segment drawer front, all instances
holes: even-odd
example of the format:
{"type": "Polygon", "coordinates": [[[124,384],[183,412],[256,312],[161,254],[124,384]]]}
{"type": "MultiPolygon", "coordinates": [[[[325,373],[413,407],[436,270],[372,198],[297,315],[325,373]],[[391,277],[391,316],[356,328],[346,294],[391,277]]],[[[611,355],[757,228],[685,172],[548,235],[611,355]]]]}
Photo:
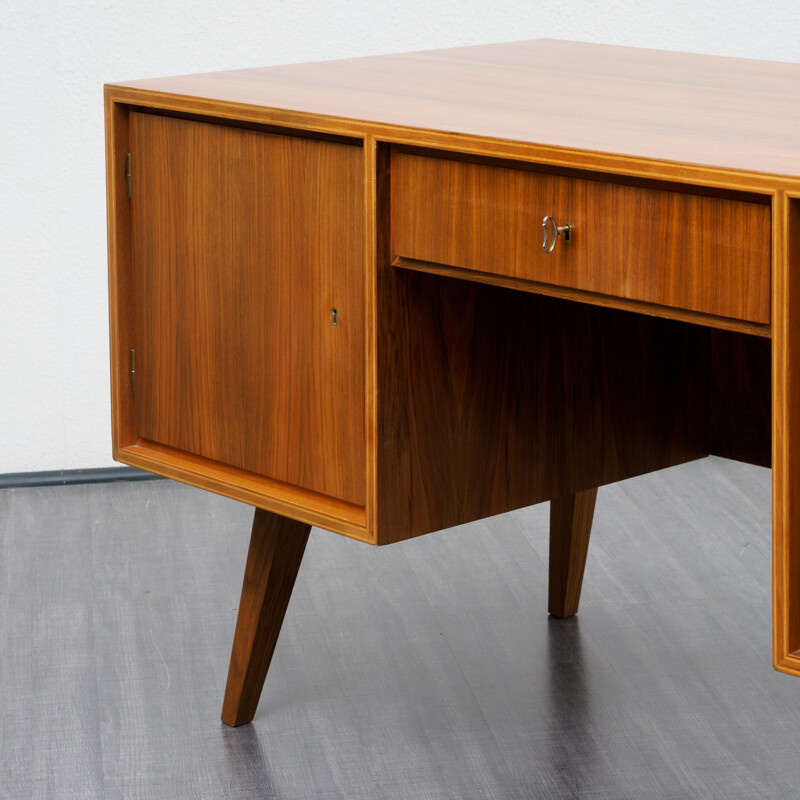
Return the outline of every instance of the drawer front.
{"type": "Polygon", "coordinates": [[[756,203],[603,182],[396,152],[392,159],[392,247],[397,256],[758,323],[769,323],[770,261],[770,207],[756,203]],[[558,225],[571,225],[569,244],[560,236],[552,253],[543,252],[543,216],[552,215],[558,225]]]}

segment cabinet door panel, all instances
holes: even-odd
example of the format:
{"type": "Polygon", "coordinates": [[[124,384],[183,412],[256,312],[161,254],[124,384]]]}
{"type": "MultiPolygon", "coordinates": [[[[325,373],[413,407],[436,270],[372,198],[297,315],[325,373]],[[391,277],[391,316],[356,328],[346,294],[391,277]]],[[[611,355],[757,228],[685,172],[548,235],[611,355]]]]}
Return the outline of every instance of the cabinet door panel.
{"type": "Polygon", "coordinates": [[[131,113],[132,193],[132,229],[135,279],[136,359],[135,421],[136,436],[359,505],[365,502],[363,230],[363,152],[359,146],[262,132],[141,113],[131,113]]]}

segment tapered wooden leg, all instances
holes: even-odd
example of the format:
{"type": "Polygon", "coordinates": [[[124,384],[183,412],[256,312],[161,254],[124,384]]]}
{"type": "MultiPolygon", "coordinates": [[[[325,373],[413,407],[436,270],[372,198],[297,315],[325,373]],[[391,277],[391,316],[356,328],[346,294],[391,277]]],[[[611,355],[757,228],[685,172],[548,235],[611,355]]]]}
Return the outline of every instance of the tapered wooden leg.
{"type": "Polygon", "coordinates": [[[227,725],[236,726],[244,724],[253,719],[306,545],[311,526],[256,508],[253,524],[221,718],[227,725]]]}
{"type": "Polygon", "coordinates": [[[568,617],[574,615],[578,609],[597,492],[597,487],[569,496],[551,501],[550,525],[549,596],[548,610],[550,614],[559,617],[568,617]]]}

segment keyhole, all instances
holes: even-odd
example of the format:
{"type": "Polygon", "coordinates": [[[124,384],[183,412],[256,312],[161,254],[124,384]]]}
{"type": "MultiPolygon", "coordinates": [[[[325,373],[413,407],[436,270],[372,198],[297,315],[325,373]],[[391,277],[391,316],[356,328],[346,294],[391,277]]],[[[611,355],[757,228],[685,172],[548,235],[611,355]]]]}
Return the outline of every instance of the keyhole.
{"type": "Polygon", "coordinates": [[[331,307],[331,326],[338,326],[338,311],[336,307],[331,307]]]}

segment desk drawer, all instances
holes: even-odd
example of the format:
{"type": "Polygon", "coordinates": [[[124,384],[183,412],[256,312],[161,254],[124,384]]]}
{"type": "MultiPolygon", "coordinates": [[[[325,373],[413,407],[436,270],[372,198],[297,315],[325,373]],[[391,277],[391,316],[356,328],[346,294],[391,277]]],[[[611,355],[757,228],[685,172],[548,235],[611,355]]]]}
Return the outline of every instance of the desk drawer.
{"type": "Polygon", "coordinates": [[[770,257],[770,206],[734,199],[689,194],[397,152],[392,157],[392,247],[397,256],[758,323],[769,323],[770,257]],[[552,253],[543,252],[543,216],[551,215],[559,225],[570,223],[570,243],[559,237],[552,253]]]}

